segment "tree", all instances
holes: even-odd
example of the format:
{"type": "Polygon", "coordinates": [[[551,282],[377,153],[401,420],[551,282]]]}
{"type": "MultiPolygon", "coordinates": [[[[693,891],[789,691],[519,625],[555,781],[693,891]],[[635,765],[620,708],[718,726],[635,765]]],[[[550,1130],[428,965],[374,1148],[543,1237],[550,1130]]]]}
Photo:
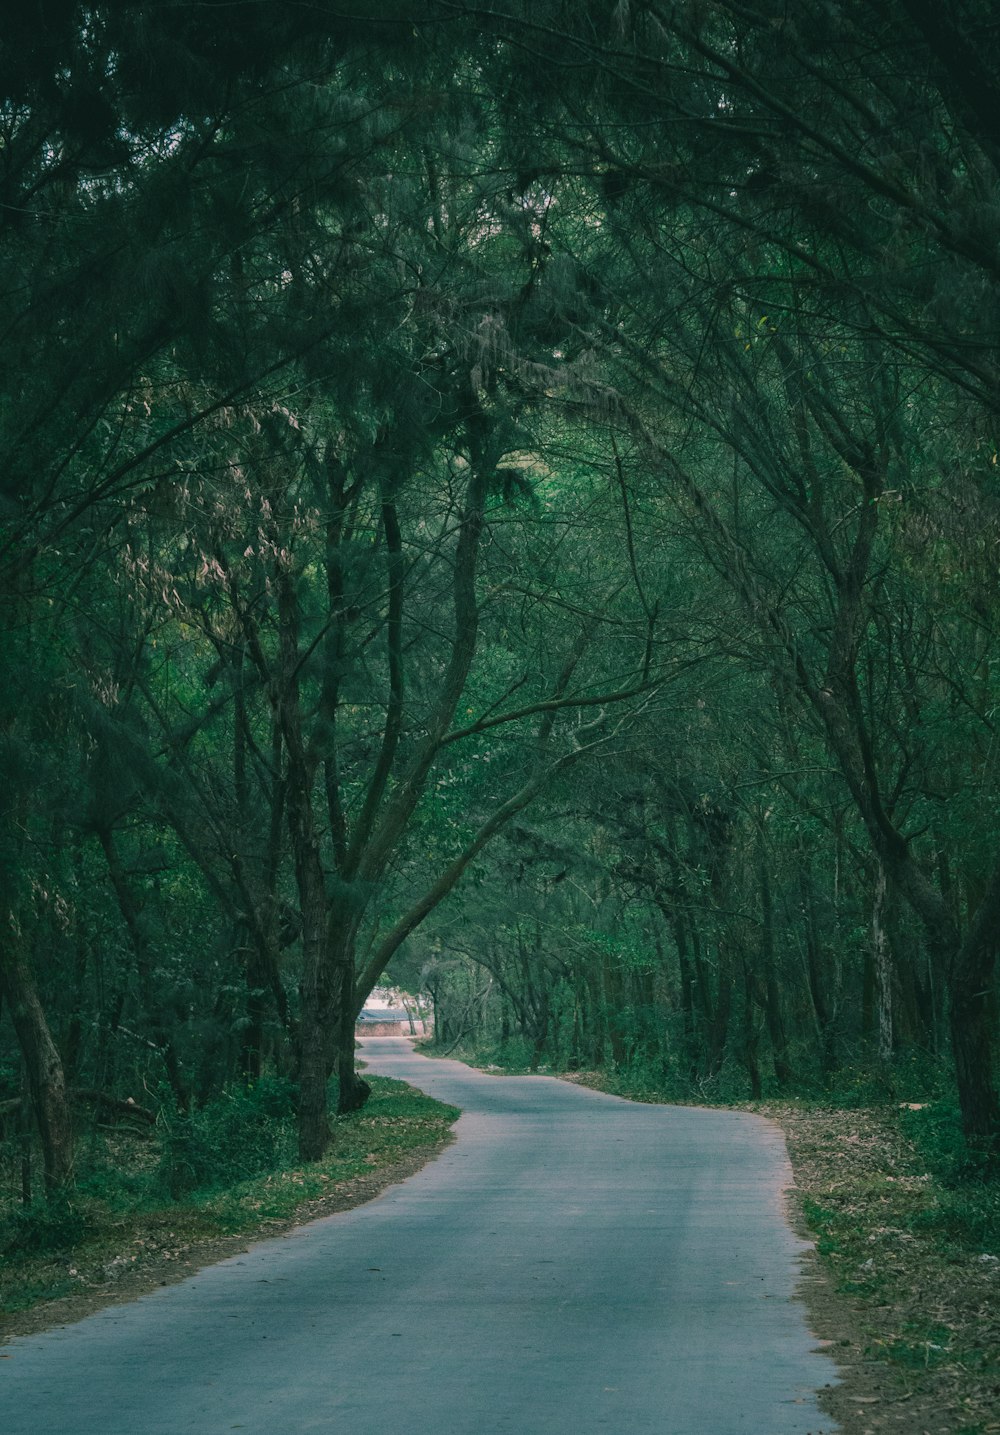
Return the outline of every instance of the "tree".
{"type": "Polygon", "coordinates": [[[440,999],[530,1041],[533,1056],[642,1065],[687,1082],[767,1081],[830,1080],[858,1043],[871,1043],[884,1080],[901,1041],[937,1045],[944,987],[967,1135],[989,1149],[1000,1119],[990,1070],[999,879],[991,840],[997,328],[990,15],[972,0],[939,15],[912,1],[786,8],[464,4],[431,0],[367,18],[259,4],[231,30],[225,8],[63,6],[37,43],[5,54],[0,264],[10,296],[0,441],[4,472],[0,575],[13,672],[2,720],[9,763],[5,913],[19,939],[5,978],[56,1186],[69,1169],[65,1069],[102,1068],[149,1073],[183,1106],[272,1061],[299,1076],[302,1154],[318,1155],[327,1139],[326,1078],[337,1068],[342,1110],[364,1100],[353,1062],[354,1013],[393,959],[418,967],[416,935],[490,975],[440,968],[440,999]],[[483,931],[476,948],[447,935],[463,900],[483,931]],[[485,913],[495,882],[517,912],[499,924],[485,913]],[[32,764],[62,800],[31,805],[32,764]],[[68,1009],[91,979],[92,1025],[68,1009]],[[195,913],[211,958],[184,950],[195,913]],[[58,744],[29,715],[41,692],[58,744]],[[113,980],[95,980],[109,937],[113,980]]]}
{"type": "Polygon", "coordinates": [[[967,1135],[989,1148],[1000,1123],[990,1048],[994,913],[1000,871],[980,875],[976,910],[961,927],[895,807],[892,741],[873,729],[864,694],[865,637],[878,609],[882,562],[898,566],[902,556],[883,540],[886,508],[911,486],[898,477],[913,454],[912,394],[961,409],[986,459],[965,480],[981,490],[995,425],[995,253],[983,240],[984,196],[995,178],[995,135],[983,95],[972,96],[959,73],[963,55],[977,72],[994,39],[984,8],[971,4],[934,19],[920,5],[886,5],[746,13],[735,5],[692,11],[646,5],[616,12],[491,8],[491,24],[511,41],[503,59],[527,76],[554,40],[574,63],[555,70],[551,87],[512,104],[511,154],[536,175],[578,175],[596,213],[589,253],[605,251],[591,323],[602,335],[616,385],[652,456],[683,414],[690,442],[697,432],[720,435],[714,472],[665,453],[664,483],[683,498],[711,561],[728,573],[747,610],[766,629],[772,658],[791,673],[840,768],[880,866],[920,919],[937,962],[950,970],[953,1043],[967,1135]],[[771,583],[766,545],[715,494],[729,456],[798,529],[822,622],[791,616],[771,583]],[[854,476],[856,510],[822,510],[816,458],[832,494],[839,464],[854,476]],[[647,300],[652,263],[669,278],[653,307],[647,300]],[[527,153],[525,113],[546,119],[527,153]],[[840,382],[841,352],[858,378],[852,393],[840,382]]]}

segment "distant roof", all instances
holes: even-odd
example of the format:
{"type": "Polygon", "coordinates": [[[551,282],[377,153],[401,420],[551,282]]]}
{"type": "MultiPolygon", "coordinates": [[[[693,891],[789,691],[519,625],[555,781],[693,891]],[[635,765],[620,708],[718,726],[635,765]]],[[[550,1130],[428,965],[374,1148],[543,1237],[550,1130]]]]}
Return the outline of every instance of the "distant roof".
{"type": "Polygon", "coordinates": [[[358,1021],[371,1023],[382,1022],[408,1022],[409,1019],[405,1010],[401,1009],[366,1009],[359,1014],[358,1021]]]}

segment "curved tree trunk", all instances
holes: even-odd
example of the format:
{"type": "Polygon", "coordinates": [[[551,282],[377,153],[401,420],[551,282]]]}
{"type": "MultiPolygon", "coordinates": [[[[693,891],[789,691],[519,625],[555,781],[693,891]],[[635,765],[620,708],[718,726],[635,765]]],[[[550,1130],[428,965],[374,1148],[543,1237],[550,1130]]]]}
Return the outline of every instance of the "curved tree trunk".
{"type": "Polygon", "coordinates": [[[73,1128],[62,1062],[48,1025],[37,991],[33,975],[16,939],[10,939],[0,955],[0,982],[24,1059],[31,1098],[42,1146],[46,1192],[50,1195],[70,1182],[73,1171],[73,1128]]]}

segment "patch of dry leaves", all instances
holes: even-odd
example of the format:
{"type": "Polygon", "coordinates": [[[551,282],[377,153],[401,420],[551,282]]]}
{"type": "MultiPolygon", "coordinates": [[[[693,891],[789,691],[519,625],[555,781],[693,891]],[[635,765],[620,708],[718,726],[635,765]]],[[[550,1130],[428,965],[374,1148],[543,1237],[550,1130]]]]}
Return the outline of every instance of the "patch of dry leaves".
{"type": "Polygon", "coordinates": [[[777,1121],[785,1132],[796,1183],[790,1195],[793,1215],[802,1233],[819,1241],[820,1252],[809,1259],[802,1290],[816,1335],[829,1342],[843,1382],[823,1392],[822,1404],[848,1435],[980,1435],[1000,1431],[1000,1259],[991,1254],[946,1246],[935,1231],[912,1219],[933,1206],[935,1187],[901,1133],[894,1111],[814,1110],[778,1104],[753,1108],[777,1121]]]}

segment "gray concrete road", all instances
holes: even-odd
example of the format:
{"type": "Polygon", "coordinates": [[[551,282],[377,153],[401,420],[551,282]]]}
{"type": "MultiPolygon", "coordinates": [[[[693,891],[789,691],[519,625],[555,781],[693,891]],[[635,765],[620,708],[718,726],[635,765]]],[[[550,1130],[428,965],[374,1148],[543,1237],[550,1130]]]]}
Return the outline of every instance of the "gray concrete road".
{"type": "Polygon", "coordinates": [[[636,1105],[545,1077],[498,1078],[413,1054],[406,1039],[370,1039],[364,1053],[371,1067],[463,1107],[456,1143],[422,1172],[363,1207],[315,1222],[126,1306],[114,1307],[77,1324],[7,1344],[0,1366],[0,1430],[6,1435],[210,1435],[239,1430],[258,1435],[601,1435],[816,1435],[835,1429],[815,1405],[814,1390],[835,1378],[833,1363],[817,1351],[794,1291],[802,1245],[784,1222],[781,1195],[791,1176],[780,1132],[760,1118],[729,1112],[636,1105]]]}

